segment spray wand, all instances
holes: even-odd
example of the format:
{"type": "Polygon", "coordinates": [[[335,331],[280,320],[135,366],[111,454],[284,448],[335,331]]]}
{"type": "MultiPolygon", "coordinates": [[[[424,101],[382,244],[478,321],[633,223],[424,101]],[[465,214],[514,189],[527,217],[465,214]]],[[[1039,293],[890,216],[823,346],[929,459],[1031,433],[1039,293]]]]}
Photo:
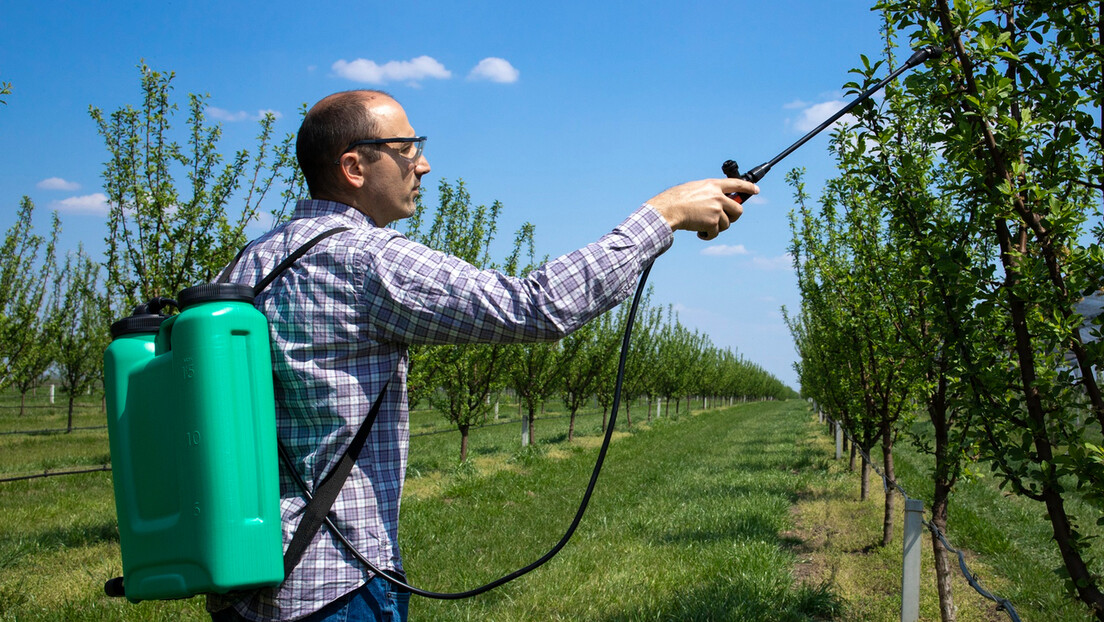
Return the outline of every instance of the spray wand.
{"type": "MultiPolygon", "coordinates": [[[[737,178],[756,183],[769,172],[771,168],[815,136],[828,127],[860,103],[880,90],[891,81],[906,71],[927,61],[941,56],[942,50],[934,46],[929,46],[916,51],[903,65],[872,87],[865,91],[818,126],[769,161],[759,165],[741,175],[738,164],[732,160],[727,160],[722,166],[722,170],[727,178],[737,178]]],[[[751,195],[747,193],[735,193],[728,195],[741,204],[751,195]]]]}

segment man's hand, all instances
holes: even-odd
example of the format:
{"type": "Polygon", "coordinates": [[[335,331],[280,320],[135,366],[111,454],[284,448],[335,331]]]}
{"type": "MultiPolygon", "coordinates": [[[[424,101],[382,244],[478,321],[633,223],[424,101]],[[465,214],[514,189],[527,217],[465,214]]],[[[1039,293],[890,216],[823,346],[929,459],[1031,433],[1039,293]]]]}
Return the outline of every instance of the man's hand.
{"type": "Polygon", "coordinates": [[[689,182],[668,189],[648,201],[666,220],[672,230],[686,230],[699,232],[699,237],[709,240],[714,238],[727,228],[742,215],[742,205],[725,195],[739,192],[758,194],[759,190],[755,184],[740,179],[721,178],[689,182]]]}

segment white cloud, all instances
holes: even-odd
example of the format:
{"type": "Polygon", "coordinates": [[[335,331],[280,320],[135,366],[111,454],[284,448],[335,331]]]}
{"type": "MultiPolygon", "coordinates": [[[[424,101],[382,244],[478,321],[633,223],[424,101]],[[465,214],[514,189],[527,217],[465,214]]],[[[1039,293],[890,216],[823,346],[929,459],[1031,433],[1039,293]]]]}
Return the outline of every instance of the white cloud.
{"type": "Polygon", "coordinates": [[[394,81],[409,81],[415,83],[420,80],[431,78],[440,79],[447,79],[451,77],[451,72],[446,69],[443,64],[431,57],[424,55],[407,61],[390,61],[382,65],[366,59],[358,59],[351,61],[339,60],[332,64],[332,70],[339,76],[353,81],[374,84],[382,84],[394,81]]]}
{"type": "Polygon", "coordinates": [[[268,231],[275,227],[277,223],[276,220],[271,213],[258,211],[247,225],[247,228],[255,230],[259,233],[263,233],[268,231]]]}
{"type": "Polygon", "coordinates": [[[62,212],[76,214],[95,215],[106,216],[109,212],[108,197],[102,193],[94,193],[94,194],[72,197],[53,203],[55,208],[62,212]]]}
{"type": "Polygon", "coordinates": [[[258,110],[254,115],[245,111],[232,112],[224,109],[212,106],[208,106],[205,111],[207,115],[216,120],[229,122],[252,121],[259,121],[267,114],[271,113],[278,119],[282,117],[282,114],[274,110],[266,109],[258,110]]]}
{"type": "Polygon", "coordinates": [[[774,258],[753,257],[752,262],[755,267],[766,270],[792,270],[793,266],[793,255],[786,253],[782,255],[774,258]]]}
{"type": "Polygon", "coordinates": [[[80,184],[75,182],[71,182],[58,177],[51,177],[38,182],[37,187],[41,189],[50,190],[55,190],[74,191],[80,189],[80,184]]]}
{"type": "Polygon", "coordinates": [[[489,57],[482,60],[473,68],[468,77],[469,80],[482,80],[500,83],[515,83],[519,78],[520,72],[505,59],[494,57],[489,57]]]}
{"type": "MultiPolygon", "coordinates": [[[[812,130],[825,121],[848,103],[837,99],[816,104],[805,104],[798,118],[793,121],[793,126],[801,132],[806,133],[812,130]]],[[[832,127],[844,123],[854,123],[855,118],[848,113],[835,122],[832,127]]],[[[792,103],[786,106],[796,108],[792,103]]]]}
{"type": "Polygon", "coordinates": [[[709,256],[722,256],[745,255],[750,254],[744,245],[728,245],[718,244],[708,246],[701,251],[701,254],[709,256]]]}

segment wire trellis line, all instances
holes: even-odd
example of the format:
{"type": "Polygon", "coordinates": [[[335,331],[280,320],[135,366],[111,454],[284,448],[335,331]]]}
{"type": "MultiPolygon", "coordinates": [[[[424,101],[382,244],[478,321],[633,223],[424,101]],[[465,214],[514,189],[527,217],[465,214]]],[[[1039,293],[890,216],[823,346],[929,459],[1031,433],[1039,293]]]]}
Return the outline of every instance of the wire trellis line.
{"type": "Polygon", "coordinates": [[[100,425],[98,426],[77,426],[70,428],[57,428],[49,429],[27,430],[20,430],[0,432],[0,435],[39,435],[63,433],[70,431],[81,431],[106,429],[107,425],[100,425]]]}
{"type": "Polygon", "coordinates": [[[58,471],[45,470],[42,472],[29,475],[18,476],[0,479],[0,483],[4,483],[59,476],[80,474],[104,472],[111,472],[112,468],[110,464],[105,464],[98,467],[85,469],[58,471]]]}

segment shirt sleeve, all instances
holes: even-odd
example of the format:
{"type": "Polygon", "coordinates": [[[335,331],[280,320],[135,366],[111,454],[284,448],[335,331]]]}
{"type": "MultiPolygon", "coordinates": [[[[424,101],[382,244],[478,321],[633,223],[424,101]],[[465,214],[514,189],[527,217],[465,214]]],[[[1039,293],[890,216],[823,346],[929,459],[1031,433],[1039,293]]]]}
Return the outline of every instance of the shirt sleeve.
{"type": "Polygon", "coordinates": [[[591,244],[546,263],[523,278],[508,276],[494,270],[481,270],[455,257],[433,250],[396,234],[379,248],[367,253],[371,265],[366,274],[362,293],[370,323],[368,336],[378,341],[412,344],[498,343],[557,340],[621,302],[631,293],[637,277],[651,261],[670,247],[673,237],[670,227],[654,208],[646,203],[612,231],[591,244]]]}

